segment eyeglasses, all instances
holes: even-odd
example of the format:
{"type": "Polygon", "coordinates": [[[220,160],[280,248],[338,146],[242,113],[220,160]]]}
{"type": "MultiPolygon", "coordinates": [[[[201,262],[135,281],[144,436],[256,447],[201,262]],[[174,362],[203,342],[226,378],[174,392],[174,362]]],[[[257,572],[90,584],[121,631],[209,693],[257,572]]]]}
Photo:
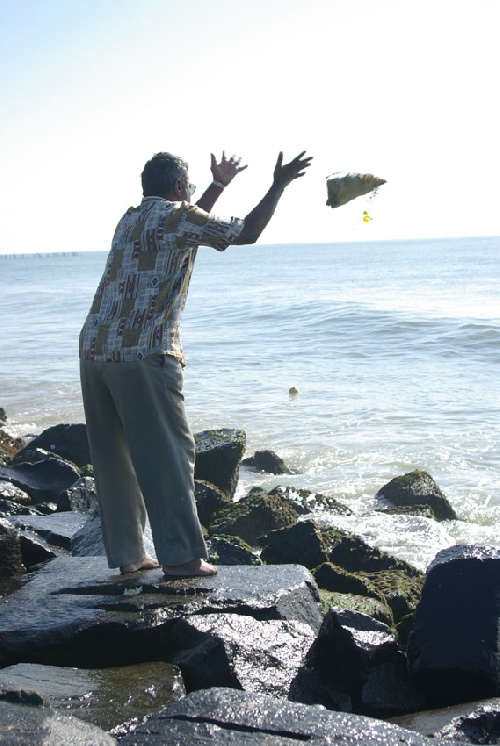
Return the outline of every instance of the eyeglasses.
{"type": "Polygon", "coordinates": [[[185,177],[181,180],[184,181],[187,187],[187,189],[190,195],[193,196],[196,190],[196,186],[188,181],[185,177]]]}

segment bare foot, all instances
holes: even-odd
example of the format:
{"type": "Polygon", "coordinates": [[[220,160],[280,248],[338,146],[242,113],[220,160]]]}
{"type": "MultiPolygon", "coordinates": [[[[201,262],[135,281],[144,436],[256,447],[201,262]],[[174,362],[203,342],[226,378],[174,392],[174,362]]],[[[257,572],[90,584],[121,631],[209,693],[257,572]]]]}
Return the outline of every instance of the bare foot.
{"type": "Polygon", "coordinates": [[[176,565],[163,565],[162,568],[165,575],[172,577],[203,577],[216,575],[219,569],[202,559],[194,559],[185,563],[176,565]]]}
{"type": "Polygon", "coordinates": [[[151,569],[159,567],[159,563],[154,559],[147,554],[143,559],[131,564],[123,566],[120,566],[120,572],[124,574],[136,572],[141,569],[151,569]]]}

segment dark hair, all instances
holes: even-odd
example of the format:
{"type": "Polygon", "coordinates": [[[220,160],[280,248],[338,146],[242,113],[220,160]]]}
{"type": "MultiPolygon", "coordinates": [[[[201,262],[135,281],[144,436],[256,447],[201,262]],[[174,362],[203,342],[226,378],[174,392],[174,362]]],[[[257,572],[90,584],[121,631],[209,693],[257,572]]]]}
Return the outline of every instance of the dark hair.
{"type": "Polygon", "coordinates": [[[143,196],[159,196],[163,197],[167,196],[173,187],[177,179],[187,177],[188,169],[188,164],[180,158],[167,152],[158,152],[145,165],[141,177],[143,192],[143,196]]]}

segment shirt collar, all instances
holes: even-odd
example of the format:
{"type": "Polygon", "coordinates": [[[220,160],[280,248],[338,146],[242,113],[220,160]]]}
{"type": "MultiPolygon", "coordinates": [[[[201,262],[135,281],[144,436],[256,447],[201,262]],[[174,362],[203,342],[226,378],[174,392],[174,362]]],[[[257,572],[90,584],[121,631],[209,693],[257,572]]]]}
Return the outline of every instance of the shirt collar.
{"type": "Polygon", "coordinates": [[[151,201],[149,200],[156,201],[160,201],[165,202],[169,201],[165,199],[165,198],[157,196],[145,196],[147,197],[143,197],[142,202],[143,203],[146,201],[151,201]]]}

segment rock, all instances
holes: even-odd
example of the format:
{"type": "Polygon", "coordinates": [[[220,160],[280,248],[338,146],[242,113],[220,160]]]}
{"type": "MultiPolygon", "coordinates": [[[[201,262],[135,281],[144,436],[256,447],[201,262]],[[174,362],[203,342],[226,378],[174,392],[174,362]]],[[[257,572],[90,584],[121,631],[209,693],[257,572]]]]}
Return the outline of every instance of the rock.
{"type": "Polygon", "coordinates": [[[438,738],[453,739],[457,742],[471,744],[500,744],[500,699],[495,698],[477,702],[462,704],[434,710],[422,711],[392,718],[390,722],[423,735],[430,738],[438,738]]]}
{"type": "Polygon", "coordinates": [[[86,424],[59,424],[47,429],[30,441],[28,445],[17,454],[16,459],[17,462],[24,460],[22,455],[34,449],[42,449],[48,452],[59,455],[65,460],[82,467],[91,462],[90,452],[86,430],[86,424]]]}
{"type": "MultiPolygon", "coordinates": [[[[246,622],[255,644],[248,652],[247,671],[254,667],[257,676],[262,675],[253,661],[268,659],[265,649],[269,639],[270,621],[296,622],[293,633],[298,635],[302,625],[317,633],[324,617],[316,586],[309,572],[301,566],[260,567],[222,566],[218,575],[205,578],[167,580],[159,569],[138,572],[129,577],[108,569],[105,558],[60,556],[43,565],[19,590],[0,602],[0,667],[25,662],[71,667],[106,668],[156,660],[171,661],[182,652],[185,656],[201,637],[220,649],[222,636],[218,636],[218,629],[224,629],[228,616],[239,615],[239,634],[243,634],[246,622]],[[199,618],[211,615],[211,629],[202,633],[196,628],[199,618]],[[261,639],[255,632],[255,622],[262,623],[261,639]]],[[[205,680],[218,680],[220,656],[216,656],[214,669],[207,658],[204,673],[205,680]]],[[[244,653],[239,651],[239,665],[244,669],[244,653]]]]}
{"type": "Polygon", "coordinates": [[[429,506],[438,521],[447,520],[455,520],[458,516],[441,490],[430,475],[424,471],[415,470],[401,476],[394,478],[378,491],[376,497],[384,499],[396,506],[419,506],[420,511],[423,505],[429,506]]]}
{"type": "Polygon", "coordinates": [[[410,633],[407,652],[409,668],[413,681],[426,696],[428,706],[437,707],[499,695],[499,646],[498,631],[500,587],[500,549],[487,547],[459,545],[440,551],[428,569],[420,600],[415,611],[413,626],[410,633]]]}
{"type": "Polygon", "coordinates": [[[74,511],[93,512],[98,506],[94,478],[87,476],[79,479],[68,488],[59,493],[57,500],[57,508],[59,512],[74,510],[74,511]]]}
{"type": "Polygon", "coordinates": [[[0,702],[0,741],[7,746],[67,746],[71,744],[75,746],[112,746],[117,743],[115,739],[96,727],[83,722],[78,718],[70,716],[64,716],[50,708],[40,707],[30,707],[23,704],[14,704],[6,702],[0,702]]]}
{"type": "Polygon", "coordinates": [[[209,528],[211,534],[219,534],[237,536],[243,539],[251,545],[256,545],[261,537],[276,529],[287,527],[295,524],[298,517],[296,511],[289,502],[276,495],[269,495],[262,493],[249,494],[237,502],[229,505],[215,514],[209,528]]]}
{"type": "Polygon", "coordinates": [[[274,474],[291,474],[293,473],[286,465],[282,458],[277,455],[274,451],[268,450],[262,450],[260,451],[255,451],[254,456],[246,459],[242,462],[246,466],[252,466],[257,470],[262,472],[274,474]]]}
{"type": "Polygon", "coordinates": [[[276,494],[291,501],[299,515],[305,515],[317,510],[326,510],[333,515],[352,515],[352,510],[333,498],[323,494],[310,492],[310,490],[291,487],[277,486],[268,492],[271,494],[276,494]]]}
{"type": "Polygon", "coordinates": [[[71,551],[71,540],[73,536],[85,523],[87,519],[87,515],[77,512],[66,512],[62,513],[55,513],[49,516],[11,516],[8,520],[20,533],[25,532],[38,534],[41,537],[53,548],[67,551],[71,551]]]}
{"type": "Polygon", "coordinates": [[[25,568],[23,565],[19,538],[17,533],[12,526],[10,522],[0,517],[0,580],[4,580],[14,575],[25,572],[25,568]]]}
{"type": "Polygon", "coordinates": [[[291,557],[295,557],[294,561],[310,569],[314,568],[323,563],[328,561],[328,552],[329,546],[325,533],[311,520],[297,523],[290,527],[268,533],[262,543],[261,560],[268,564],[288,564],[291,557]]]}
{"type": "Polygon", "coordinates": [[[6,688],[14,692],[18,691],[24,694],[22,701],[26,704],[43,704],[67,715],[71,714],[116,736],[122,737],[168,704],[178,699],[186,693],[178,668],[168,663],[157,661],[115,668],[95,669],[80,669],[23,663],[5,668],[0,671],[0,699],[5,699],[1,693],[6,688]]]}
{"type": "Polygon", "coordinates": [[[212,536],[207,542],[207,547],[209,555],[209,560],[212,564],[219,565],[261,565],[262,563],[259,557],[253,553],[251,548],[248,544],[238,537],[212,536]]]}
{"type": "Polygon", "coordinates": [[[422,698],[412,687],[409,681],[403,654],[399,651],[394,633],[388,626],[363,614],[345,610],[332,608],[327,612],[318,636],[307,656],[304,668],[307,676],[302,671],[296,684],[300,683],[307,693],[305,701],[294,689],[294,699],[309,702],[318,702],[330,709],[340,709],[378,716],[385,716],[414,709],[422,702],[422,698]]]}
{"type": "Polygon", "coordinates": [[[206,527],[210,525],[215,512],[231,504],[231,501],[227,494],[213,484],[199,480],[195,480],[195,496],[197,511],[201,524],[206,527]]]}
{"type": "Polygon", "coordinates": [[[2,407],[0,407],[0,423],[5,423],[7,420],[7,415],[5,409],[2,407]]]}
{"type": "Polygon", "coordinates": [[[177,625],[174,634],[179,634],[182,627],[182,640],[189,643],[189,648],[175,655],[173,660],[181,669],[188,691],[214,686],[226,686],[253,692],[267,693],[282,699],[287,698],[291,682],[297,674],[315,638],[315,631],[308,623],[289,620],[257,620],[247,615],[227,613],[223,615],[215,614],[197,615],[177,625]]]}
{"type": "Polygon", "coordinates": [[[368,573],[389,570],[397,570],[411,577],[419,577],[422,573],[409,564],[367,544],[359,537],[344,531],[326,526],[319,527],[313,521],[307,520],[287,528],[269,533],[262,544],[261,560],[271,564],[290,563],[291,559],[312,569],[325,562],[329,562],[351,573],[368,573]]]}
{"type": "Polygon", "coordinates": [[[33,532],[24,530],[19,533],[22,561],[24,566],[30,571],[36,568],[40,564],[54,558],[61,553],[41,537],[33,532]]]}
{"type": "Polygon", "coordinates": [[[239,477],[239,468],[246,446],[246,435],[243,430],[220,429],[204,431],[194,434],[196,451],[195,464],[195,479],[214,484],[231,499],[236,491],[239,477]]]}
{"type": "Polygon", "coordinates": [[[348,746],[453,746],[454,741],[439,739],[431,740],[392,724],[362,716],[328,711],[322,708],[293,702],[284,702],[268,695],[251,693],[225,688],[213,688],[195,692],[168,706],[157,716],[138,728],[135,732],[120,741],[120,746],[162,746],[169,743],[178,746],[208,745],[269,746],[288,746],[305,742],[311,746],[326,746],[333,744],[348,746]]]}
{"type": "Polygon", "coordinates": [[[57,500],[58,493],[74,484],[79,478],[79,474],[75,467],[60,458],[47,454],[47,457],[34,463],[15,462],[16,464],[0,468],[0,479],[8,481],[21,489],[29,495],[34,503],[38,503],[57,500]]]}

